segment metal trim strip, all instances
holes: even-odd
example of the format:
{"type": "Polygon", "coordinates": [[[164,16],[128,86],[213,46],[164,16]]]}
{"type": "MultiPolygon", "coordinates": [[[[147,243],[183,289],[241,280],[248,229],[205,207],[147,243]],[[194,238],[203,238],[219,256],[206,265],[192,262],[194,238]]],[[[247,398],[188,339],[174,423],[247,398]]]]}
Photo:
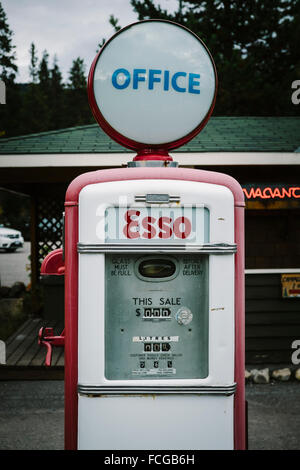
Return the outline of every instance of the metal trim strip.
{"type": "Polygon", "coordinates": [[[171,195],[165,194],[148,194],[144,195],[135,195],[135,202],[144,202],[152,205],[153,204],[167,204],[171,203],[180,202],[180,196],[171,195]]]}
{"type": "Polygon", "coordinates": [[[218,386],[132,386],[134,387],[126,386],[108,386],[86,385],[78,384],[77,390],[80,395],[117,395],[124,394],[128,395],[145,394],[188,394],[211,395],[219,395],[230,396],[236,393],[236,382],[230,385],[218,386]]]}
{"type": "Polygon", "coordinates": [[[245,274],[250,274],[248,275],[257,274],[299,274],[300,272],[300,268],[274,268],[266,269],[268,268],[264,269],[245,269],[245,274]]]}
{"type": "Polygon", "coordinates": [[[237,252],[237,244],[214,244],[192,245],[185,244],[177,245],[167,245],[157,244],[153,245],[137,244],[91,244],[77,243],[77,249],[78,253],[93,253],[97,252],[102,253],[151,253],[155,252],[174,253],[187,253],[185,252],[208,254],[231,254],[237,252]]]}

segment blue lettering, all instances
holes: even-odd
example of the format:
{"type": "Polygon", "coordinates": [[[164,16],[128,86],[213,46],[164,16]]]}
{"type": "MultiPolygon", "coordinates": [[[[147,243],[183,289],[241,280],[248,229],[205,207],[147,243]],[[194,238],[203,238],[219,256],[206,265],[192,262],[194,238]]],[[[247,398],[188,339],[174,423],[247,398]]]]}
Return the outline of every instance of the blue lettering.
{"type": "MultiPolygon", "coordinates": [[[[169,70],[151,69],[148,70],[148,75],[146,69],[134,68],[132,74],[132,88],[136,90],[139,88],[139,82],[147,82],[148,90],[153,90],[156,83],[160,83],[164,91],[169,91],[171,86],[173,90],[180,93],[184,93],[186,92],[194,94],[200,94],[200,74],[194,73],[188,73],[180,71],[175,73],[172,76],[169,70]]],[[[131,74],[126,68],[119,68],[114,71],[112,75],[112,85],[117,89],[122,90],[128,87],[131,82],[131,74]]]]}
{"type": "Polygon", "coordinates": [[[112,76],[112,83],[115,88],[119,89],[123,89],[127,88],[130,82],[130,74],[128,70],[123,68],[116,69],[112,76]],[[123,74],[125,76],[125,80],[124,83],[120,84],[118,82],[117,78],[119,74],[123,74]]]}
{"type": "Polygon", "coordinates": [[[155,75],[161,74],[161,70],[151,69],[149,71],[149,85],[148,87],[150,91],[151,89],[152,91],[154,82],[160,82],[161,80],[161,78],[159,77],[155,77],[155,75]]]}
{"type": "Polygon", "coordinates": [[[193,88],[199,86],[200,86],[200,82],[196,79],[200,79],[200,74],[189,73],[189,83],[188,92],[191,93],[200,94],[200,90],[198,89],[193,88]]]}
{"type": "Polygon", "coordinates": [[[173,89],[176,91],[181,92],[186,92],[186,88],[179,87],[177,84],[177,78],[180,77],[185,77],[187,75],[186,72],[178,72],[174,74],[171,81],[173,89]]]}
{"type": "Polygon", "coordinates": [[[146,70],[144,69],[134,69],[133,72],[133,89],[138,89],[138,82],[143,81],[144,83],[145,79],[146,81],[145,76],[138,76],[141,74],[145,74],[146,72],[146,70]]]}
{"type": "Polygon", "coordinates": [[[164,91],[168,91],[169,89],[169,77],[170,73],[167,69],[165,72],[164,70],[164,91]]]}

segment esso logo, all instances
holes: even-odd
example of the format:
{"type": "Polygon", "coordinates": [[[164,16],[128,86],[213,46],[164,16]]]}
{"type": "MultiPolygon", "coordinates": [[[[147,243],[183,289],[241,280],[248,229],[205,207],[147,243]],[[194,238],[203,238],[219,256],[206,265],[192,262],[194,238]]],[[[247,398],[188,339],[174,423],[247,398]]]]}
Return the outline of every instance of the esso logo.
{"type": "Polygon", "coordinates": [[[173,220],[171,217],[163,216],[159,217],[147,216],[141,216],[141,211],[132,209],[125,212],[124,219],[125,223],[123,227],[123,233],[126,238],[131,240],[138,239],[160,239],[164,240],[169,239],[176,238],[181,240],[186,239],[192,234],[192,225],[190,219],[185,216],[179,216],[173,220]]]}
{"type": "Polygon", "coordinates": [[[167,150],[182,145],[195,136],[207,122],[214,106],[217,84],[216,70],[212,57],[203,42],[193,33],[185,27],[168,21],[158,20],[148,20],[132,24],[116,33],[103,47],[95,59],[90,70],[88,88],[89,101],[94,115],[101,127],[115,140],[123,145],[135,150],[151,146],[158,146],[167,150]]]}

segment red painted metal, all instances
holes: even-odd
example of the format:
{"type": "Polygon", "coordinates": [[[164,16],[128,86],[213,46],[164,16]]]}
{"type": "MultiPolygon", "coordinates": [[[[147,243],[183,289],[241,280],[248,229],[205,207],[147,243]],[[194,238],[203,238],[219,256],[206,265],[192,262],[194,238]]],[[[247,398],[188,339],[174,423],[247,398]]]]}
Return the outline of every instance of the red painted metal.
{"type": "Polygon", "coordinates": [[[78,271],[78,256],[77,252],[78,234],[78,203],[66,198],[65,211],[65,307],[65,371],[64,375],[65,395],[65,450],[73,450],[77,448],[78,406],[77,388],[78,370],[78,271]]]}
{"type": "Polygon", "coordinates": [[[146,149],[140,150],[137,155],[133,158],[133,161],[145,161],[154,160],[173,161],[172,157],[170,156],[166,150],[162,149],[156,149],[148,148],[146,149]]]}
{"type": "MultiPolygon", "coordinates": [[[[39,331],[38,338],[38,344],[44,346],[47,350],[45,362],[45,367],[50,367],[52,359],[52,347],[64,347],[65,338],[64,331],[58,336],[53,336],[53,328],[46,328],[42,327],[39,331]]],[[[65,270],[63,258],[63,249],[56,249],[49,253],[45,258],[42,263],[41,268],[41,276],[55,276],[64,275],[64,270],[65,270]]]]}
{"type": "Polygon", "coordinates": [[[56,249],[49,253],[45,258],[42,263],[41,268],[41,275],[63,275],[64,273],[64,269],[63,250],[61,249],[56,249]]]}
{"type": "Polygon", "coordinates": [[[100,170],[83,174],[75,179],[70,185],[66,193],[65,232],[66,245],[65,250],[65,321],[66,328],[65,341],[65,448],[71,450],[77,448],[77,432],[78,410],[77,386],[78,374],[78,256],[77,252],[78,234],[78,201],[80,191],[89,184],[117,181],[144,179],[164,179],[203,182],[224,186],[230,189],[233,194],[235,203],[235,227],[236,241],[238,249],[235,258],[235,380],[237,384],[237,391],[235,396],[234,419],[234,441],[235,449],[240,450],[245,449],[246,445],[245,387],[244,382],[245,353],[244,298],[244,195],[241,187],[237,181],[231,177],[221,173],[183,168],[164,168],[139,167],[133,168],[100,170]]]}
{"type": "Polygon", "coordinates": [[[39,329],[38,340],[38,344],[46,347],[47,351],[46,355],[45,364],[46,368],[51,366],[52,356],[52,347],[64,347],[65,342],[64,329],[60,336],[54,336],[53,333],[53,328],[48,328],[50,327],[45,328],[43,327],[39,329]]]}
{"type": "Polygon", "coordinates": [[[234,401],[234,446],[235,450],[246,450],[246,415],[245,392],[245,273],[245,266],[244,261],[245,257],[244,238],[244,207],[240,206],[235,206],[235,242],[237,245],[237,253],[235,256],[235,381],[237,385],[234,401]]]}
{"type": "Polygon", "coordinates": [[[185,144],[197,135],[206,125],[213,111],[215,104],[218,86],[218,78],[215,64],[211,54],[204,42],[195,34],[187,28],[182,25],[166,20],[153,20],[151,19],[133,23],[121,29],[107,41],[97,54],[91,66],[88,78],[88,87],[87,85],[89,103],[93,114],[100,127],[114,140],[121,145],[133,150],[142,151],[150,147],[153,149],[164,150],[172,150],[185,144]],[[211,60],[214,69],[215,81],[215,91],[213,100],[210,108],[204,119],[189,133],[181,138],[174,141],[156,145],[150,144],[150,145],[145,142],[138,142],[123,135],[114,129],[103,116],[99,108],[95,98],[93,84],[96,65],[102,53],[114,38],[129,28],[130,28],[139,23],[152,22],[154,21],[168,23],[184,29],[194,36],[202,45],[205,49],[211,60]]]}
{"type": "Polygon", "coordinates": [[[80,175],[72,181],[67,190],[66,197],[66,205],[71,204],[78,203],[79,194],[82,188],[89,184],[106,182],[145,179],[161,179],[182,180],[211,183],[228,187],[234,195],[235,199],[235,204],[244,207],[244,195],[241,187],[237,181],[230,176],[218,172],[214,172],[203,170],[198,170],[186,168],[148,167],[138,167],[134,168],[121,168],[102,170],[98,170],[80,175]]]}

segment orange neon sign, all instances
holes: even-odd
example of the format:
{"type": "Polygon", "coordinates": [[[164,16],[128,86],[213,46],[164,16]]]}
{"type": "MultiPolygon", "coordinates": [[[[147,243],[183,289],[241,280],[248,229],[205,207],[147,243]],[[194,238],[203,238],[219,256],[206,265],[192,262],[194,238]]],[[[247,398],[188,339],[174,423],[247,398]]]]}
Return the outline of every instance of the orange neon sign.
{"type": "Polygon", "coordinates": [[[289,187],[263,187],[265,188],[257,187],[250,187],[250,189],[243,188],[243,191],[247,199],[257,199],[255,198],[264,199],[273,199],[278,198],[282,199],[286,198],[290,198],[300,199],[300,187],[294,186],[289,187]]]}

